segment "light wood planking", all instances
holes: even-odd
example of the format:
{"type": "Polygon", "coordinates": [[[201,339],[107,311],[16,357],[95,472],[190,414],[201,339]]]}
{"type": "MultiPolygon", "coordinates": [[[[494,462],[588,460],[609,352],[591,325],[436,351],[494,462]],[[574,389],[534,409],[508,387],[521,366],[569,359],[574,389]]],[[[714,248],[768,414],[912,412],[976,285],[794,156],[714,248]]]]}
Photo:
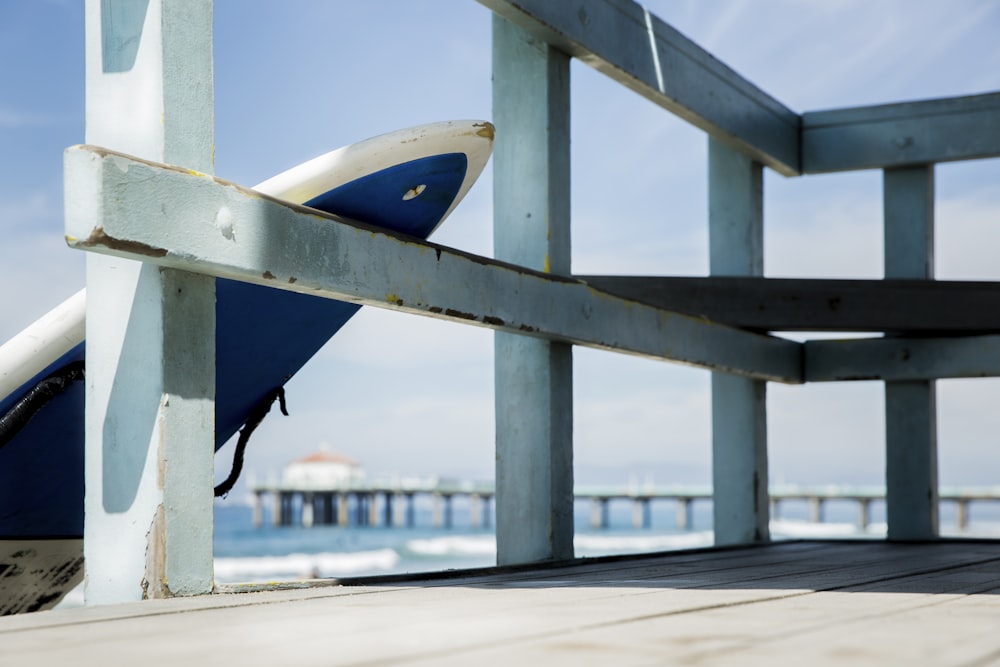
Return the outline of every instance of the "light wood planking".
{"type": "Polygon", "coordinates": [[[545,665],[758,664],[909,664],[966,665],[1000,655],[1000,638],[994,628],[1000,608],[1000,542],[950,542],[899,544],[872,541],[779,543],[762,546],[580,562],[570,565],[418,580],[359,580],[345,587],[156,601],[112,607],[57,611],[0,619],[1,664],[152,665],[224,661],[242,665],[431,665],[545,665]]]}

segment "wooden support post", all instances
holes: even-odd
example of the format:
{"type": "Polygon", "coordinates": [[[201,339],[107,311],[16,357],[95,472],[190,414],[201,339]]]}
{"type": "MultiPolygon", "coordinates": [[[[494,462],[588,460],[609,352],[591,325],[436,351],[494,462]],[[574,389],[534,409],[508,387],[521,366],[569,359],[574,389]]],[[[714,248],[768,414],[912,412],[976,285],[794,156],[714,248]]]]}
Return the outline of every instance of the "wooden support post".
{"type": "Polygon", "coordinates": [[[416,524],[415,517],[416,519],[415,502],[415,494],[411,493],[406,493],[406,524],[408,528],[414,528],[416,524]]]}
{"type": "Polygon", "coordinates": [[[384,493],[383,524],[386,527],[392,527],[394,514],[393,511],[393,504],[394,494],[388,491],[384,493]]]}
{"type": "Polygon", "coordinates": [[[337,518],[337,525],[348,527],[349,523],[349,518],[348,495],[345,493],[338,493],[336,502],[337,518]]]}
{"type": "Polygon", "coordinates": [[[368,507],[367,506],[368,511],[367,522],[370,526],[378,526],[378,505],[377,501],[378,499],[377,494],[373,492],[373,493],[367,495],[368,507]]]}
{"type": "Polygon", "coordinates": [[[599,498],[591,498],[590,524],[591,528],[596,530],[602,528],[602,512],[603,500],[599,498]]]}
{"type": "Polygon", "coordinates": [[[253,524],[255,528],[261,528],[263,520],[262,515],[262,495],[260,491],[258,491],[253,494],[253,524]]]}
{"type": "Polygon", "coordinates": [[[283,507],[283,494],[275,490],[272,494],[272,503],[271,524],[275,527],[282,525],[283,507]]]}
{"type": "Polygon", "coordinates": [[[478,529],[482,527],[483,523],[483,508],[482,497],[478,494],[471,494],[470,499],[470,527],[474,529],[478,529]]]}
{"type": "Polygon", "coordinates": [[[444,507],[444,528],[449,529],[453,528],[453,496],[449,494],[443,495],[444,507]]]}
{"type": "Polygon", "coordinates": [[[692,513],[693,499],[684,497],[677,498],[676,515],[676,525],[679,530],[689,530],[693,528],[692,513]]]}
{"type": "MultiPolygon", "coordinates": [[[[499,129],[494,151],[494,245],[496,258],[534,269],[564,275],[570,274],[569,57],[497,15],[493,18],[493,120],[499,129]]],[[[573,558],[572,373],[572,346],[506,333],[495,334],[495,365],[497,548],[497,565],[568,559],[573,558]]]]}
{"type": "Polygon", "coordinates": [[[432,527],[437,528],[443,527],[442,497],[440,493],[434,492],[432,495],[432,527]]]}
{"type": "Polygon", "coordinates": [[[395,493],[393,517],[391,525],[398,528],[404,527],[406,524],[406,508],[407,500],[403,493],[395,493]]]}
{"type": "MultiPolygon", "coordinates": [[[[212,278],[109,257],[87,256],[87,347],[85,547],[87,604],[107,604],[148,598],[209,593],[213,587],[213,476],[215,372],[215,290],[212,278]]],[[[213,173],[212,2],[188,3],[152,0],[147,4],[110,0],[86,0],[86,141],[155,161],[176,164],[206,173],[213,173]]],[[[67,180],[67,193],[76,186],[67,180]]]]}
{"type": "Polygon", "coordinates": [[[651,525],[650,499],[646,497],[638,498],[633,499],[632,518],[633,528],[637,529],[644,528],[649,528],[651,525]]]}
{"type": "Polygon", "coordinates": [[[809,497],[809,519],[811,523],[822,523],[824,519],[824,498],[817,496],[809,497]]]}
{"type": "Polygon", "coordinates": [[[957,509],[956,521],[958,530],[963,532],[967,531],[969,522],[969,501],[967,500],[960,499],[956,501],[957,509]]]}
{"type": "MultiPolygon", "coordinates": [[[[713,498],[715,545],[742,544],[768,541],[768,483],[766,429],[766,382],[715,372],[712,376],[713,498]]],[[[763,181],[762,166],[743,154],[711,137],[709,143],[709,212],[710,268],[713,276],[763,276],[763,181]]]]}
{"type": "MultiPolygon", "coordinates": [[[[887,511],[888,540],[923,540],[937,537],[939,530],[937,466],[936,399],[935,382],[931,381],[898,381],[885,383],[887,511]]],[[[884,246],[886,278],[932,279],[934,259],[934,165],[884,170],[884,246]]]]}
{"type": "Polygon", "coordinates": [[[322,493],[324,525],[335,525],[336,521],[334,496],[330,493],[322,493]]]}
{"type": "Polygon", "coordinates": [[[871,517],[870,512],[871,500],[867,498],[858,498],[859,508],[859,527],[862,532],[866,532],[869,528],[871,517]]]}
{"type": "Polygon", "coordinates": [[[315,522],[315,517],[313,501],[313,497],[311,493],[302,493],[301,525],[305,528],[311,528],[315,522]]]}

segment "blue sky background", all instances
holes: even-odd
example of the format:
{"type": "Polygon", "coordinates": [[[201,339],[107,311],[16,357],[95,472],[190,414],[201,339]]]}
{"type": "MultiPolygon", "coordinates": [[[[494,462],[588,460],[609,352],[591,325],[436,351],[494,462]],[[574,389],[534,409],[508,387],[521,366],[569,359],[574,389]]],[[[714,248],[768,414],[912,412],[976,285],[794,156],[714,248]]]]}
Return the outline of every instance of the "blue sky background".
{"type": "MultiPolygon", "coordinates": [[[[490,12],[471,0],[292,1],[215,0],[216,175],[249,185],[323,152],[393,129],[437,120],[491,117],[490,12]]],[[[270,416],[251,442],[246,467],[261,477],[325,442],[363,462],[371,473],[489,478],[493,475],[492,333],[485,330],[366,308],[287,386],[291,417],[270,416]]],[[[807,3],[801,0],[658,0],[647,7],[796,112],[1000,90],[1000,5],[990,0],[833,0],[807,3]]],[[[76,0],[3,0],[0,4],[0,285],[0,342],[83,286],[83,254],[66,249],[62,239],[62,149],[84,140],[83,3],[76,0]]],[[[585,66],[573,62],[573,271],[580,273],[705,275],[707,270],[706,139],[704,134],[585,66]]],[[[710,409],[706,371],[579,349],[575,350],[575,461],[581,482],[708,482],[710,478],[710,409]]],[[[788,179],[767,171],[765,265],[768,276],[882,277],[881,173],[869,171],[788,179]]],[[[884,471],[882,384],[769,386],[770,469],[773,482],[881,484],[884,471]]],[[[1000,160],[989,160],[937,167],[937,276],[946,279],[998,279],[1000,271],[1000,160]]],[[[939,382],[940,481],[946,484],[990,484],[1000,482],[1000,380],[939,382]]],[[[434,239],[469,252],[492,255],[490,170],[434,239]]],[[[218,458],[217,478],[229,471],[229,447],[218,458]]]]}

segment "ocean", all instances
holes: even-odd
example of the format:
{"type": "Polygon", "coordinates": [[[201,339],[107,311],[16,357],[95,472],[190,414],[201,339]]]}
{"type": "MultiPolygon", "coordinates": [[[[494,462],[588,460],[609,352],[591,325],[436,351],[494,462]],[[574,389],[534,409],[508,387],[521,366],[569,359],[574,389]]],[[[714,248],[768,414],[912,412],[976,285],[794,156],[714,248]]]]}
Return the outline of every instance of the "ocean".
{"type": "MultiPolygon", "coordinates": [[[[434,528],[430,505],[417,502],[415,528],[374,526],[364,527],[351,526],[276,527],[265,524],[258,529],[253,526],[251,508],[239,505],[217,505],[215,515],[215,577],[221,583],[272,581],[313,577],[336,578],[385,574],[429,572],[492,566],[496,558],[495,534],[492,528],[470,528],[468,507],[455,498],[453,528],[434,528]]],[[[589,527],[589,504],[577,503],[574,547],[578,557],[656,551],[707,546],[712,543],[710,509],[707,517],[695,507],[692,531],[679,531],[672,527],[674,512],[654,513],[651,529],[631,529],[631,508],[622,502],[620,509],[612,502],[610,528],[596,530],[589,527]]]]}
{"type": "MultiPolygon", "coordinates": [[[[266,511],[262,528],[254,528],[250,506],[218,503],[215,514],[215,577],[219,583],[278,581],[307,578],[338,578],[387,574],[429,572],[493,566],[496,558],[496,542],[492,528],[471,528],[469,506],[455,497],[452,528],[433,528],[431,502],[417,502],[415,527],[353,526],[276,527],[269,525],[266,511]]],[[[713,541],[711,503],[705,501],[693,503],[690,529],[682,530],[676,527],[676,504],[670,500],[651,503],[650,528],[632,527],[632,502],[622,501],[609,503],[609,528],[591,528],[589,501],[576,501],[574,554],[584,557],[655,552],[712,546],[713,541]]],[[[780,517],[770,522],[773,540],[822,538],[885,538],[884,502],[873,502],[868,530],[861,530],[856,523],[858,512],[853,502],[827,502],[822,523],[809,523],[807,503],[783,502],[780,517]]],[[[1000,503],[980,503],[972,505],[970,530],[960,533],[954,525],[954,510],[946,504],[942,505],[941,534],[1000,538],[1000,503]]]]}

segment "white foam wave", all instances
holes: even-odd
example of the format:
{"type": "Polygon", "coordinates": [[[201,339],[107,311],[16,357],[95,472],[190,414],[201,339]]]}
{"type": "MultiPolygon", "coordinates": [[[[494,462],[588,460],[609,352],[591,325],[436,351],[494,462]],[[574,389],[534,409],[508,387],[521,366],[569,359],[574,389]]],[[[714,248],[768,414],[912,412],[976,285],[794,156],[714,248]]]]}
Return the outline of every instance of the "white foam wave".
{"type": "Polygon", "coordinates": [[[710,530],[662,535],[575,535],[574,546],[578,555],[633,553],[665,551],[710,546],[713,542],[713,536],[710,530]]]}
{"type": "MultiPolygon", "coordinates": [[[[817,522],[778,519],[770,521],[770,531],[773,537],[800,538],[860,537],[878,534],[879,525],[872,524],[867,531],[862,531],[858,525],[853,523],[817,522]]],[[[884,534],[884,524],[882,524],[882,531],[884,534]]]]}
{"type": "Polygon", "coordinates": [[[216,580],[223,582],[248,582],[303,578],[347,576],[362,573],[388,572],[399,563],[399,556],[394,550],[386,548],[376,550],[355,552],[304,554],[299,553],[282,556],[229,558],[215,558],[215,572],[216,580]]]}
{"type": "Polygon", "coordinates": [[[494,555],[496,551],[496,541],[494,536],[450,536],[439,538],[410,540],[406,545],[406,549],[415,554],[423,556],[440,556],[494,555]]]}

